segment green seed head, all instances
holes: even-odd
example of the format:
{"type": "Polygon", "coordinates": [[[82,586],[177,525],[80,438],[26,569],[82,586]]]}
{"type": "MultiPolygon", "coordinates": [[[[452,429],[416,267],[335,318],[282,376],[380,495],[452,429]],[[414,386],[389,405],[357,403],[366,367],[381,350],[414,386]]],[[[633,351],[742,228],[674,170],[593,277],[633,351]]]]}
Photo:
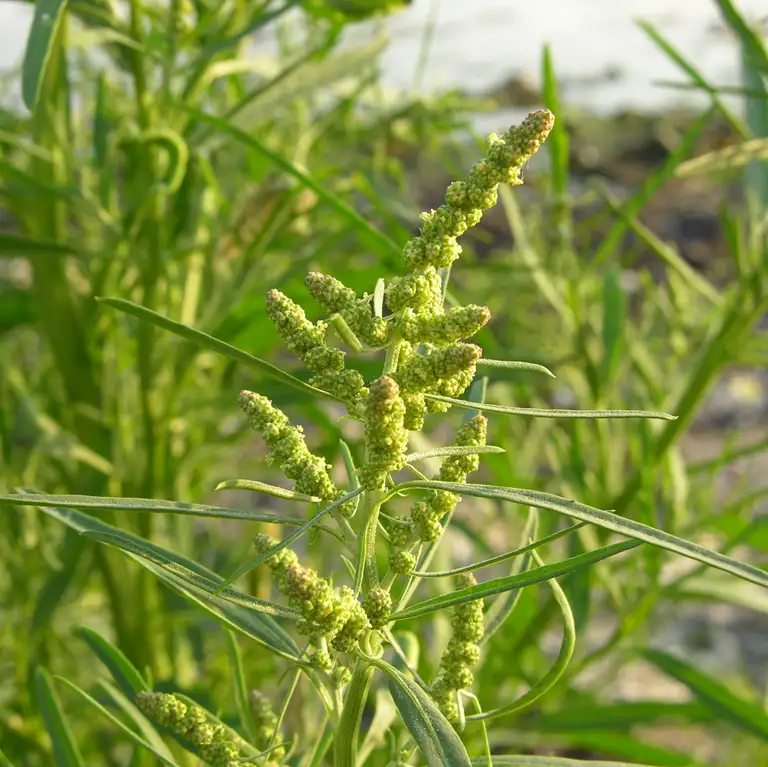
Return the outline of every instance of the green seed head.
{"type": "Polygon", "coordinates": [[[388,591],[379,587],[368,590],[362,604],[373,628],[380,628],[387,624],[392,605],[392,599],[388,591]]]}

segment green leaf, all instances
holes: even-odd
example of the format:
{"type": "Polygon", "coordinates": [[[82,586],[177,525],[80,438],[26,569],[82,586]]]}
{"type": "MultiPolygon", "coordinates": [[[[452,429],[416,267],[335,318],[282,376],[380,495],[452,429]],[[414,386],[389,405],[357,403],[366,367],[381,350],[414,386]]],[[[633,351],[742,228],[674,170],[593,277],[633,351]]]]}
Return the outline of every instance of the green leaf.
{"type": "MultiPolygon", "coordinates": [[[[169,767],[181,767],[177,763],[144,740],[141,736],[115,716],[104,706],[74,683],[67,679],[59,676],[55,678],[68,687],[82,698],[86,702],[98,711],[109,721],[115,726],[121,730],[132,740],[140,746],[151,753],[165,765],[169,767]]],[[[55,747],[53,752],[56,753],[55,747]]]]}
{"type": "Polygon", "coordinates": [[[455,605],[545,581],[570,572],[578,568],[588,566],[607,558],[635,548],[641,544],[636,541],[625,541],[620,543],[609,545],[553,564],[540,567],[513,575],[499,577],[482,583],[425,600],[403,610],[395,612],[390,616],[392,620],[403,620],[410,619],[455,605]]]}
{"type": "Polygon", "coordinates": [[[42,667],[38,667],[35,672],[35,690],[38,707],[42,715],[47,730],[52,742],[54,761],[57,767],[86,767],[84,762],[62,711],[61,706],[50,676],[42,667]]]}
{"type": "Polygon", "coordinates": [[[34,110],[39,97],[40,91],[67,5],[67,0],[36,0],[34,15],[22,64],[21,82],[23,102],[30,111],[34,110]]]}
{"type": "Polygon", "coordinates": [[[213,490],[217,491],[231,489],[240,489],[269,495],[275,497],[305,503],[318,503],[323,500],[318,497],[306,495],[292,490],[252,480],[240,479],[233,479],[220,482],[213,490]]]}
{"type": "Polygon", "coordinates": [[[694,543],[641,523],[575,501],[536,491],[501,487],[489,485],[450,483],[416,480],[397,485],[398,493],[408,488],[421,489],[446,490],[457,494],[488,498],[551,510],[672,552],[705,564],[761,586],[768,587],[768,573],[756,567],[735,560],[694,543]]]}
{"type": "MultiPolygon", "coordinates": [[[[563,636],[558,656],[549,671],[521,697],[509,704],[483,713],[469,716],[466,720],[484,720],[493,719],[523,710],[543,696],[554,687],[564,673],[573,655],[576,641],[576,629],[573,615],[567,598],[561,586],[553,579],[546,581],[553,592],[556,601],[563,617],[563,636]]],[[[542,560],[534,550],[531,556],[539,567],[544,567],[542,560]]]]}
{"type": "Polygon", "coordinates": [[[105,297],[96,297],[97,301],[175,334],[201,347],[214,351],[270,376],[297,390],[317,396],[338,400],[334,396],[304,382],[269,363],[212,336],[171,319],[125,299],[105,297]]]}
{"type": "Polygon", "coordinates": [[[138,692],[149,689],[149,685],[139,672],[120,650],[92,629],[85,627],[81,627],[77,630],[79,635],[107,668],[118,686],[131,700],[138,692]]]}
{"type": "Polygon", "coordinates": [[[382,660],[378,660],[374,665],[387,675],[387,681],[390,693],[403,721],[417,744],[428,767],[470,767],[471,762],[462,741],[448,721],[429,697],[416,683],[382,660]]]}
{"type": "Polygon", "coordinates": [[[178,108],[189,113],[194,119],[207,123],[270,160],[273,165],[314,192],[344,218],[356,229],[391,255],[400,255],[400,249],[395,242],[371,224],[352,207],[335,194],[318,183],[309,175],[286,158],[270,149],[251,134],[245,132],[222,119],[194,108],[184,103],[178,103],[178,108]]]}
{"type": "Polygon", "coordinates": [[[669,420],[676,420],[676,416],[665,413],[645,411],[623,410],[583,410],[561,409],[547,409],[518,407],[472,402],[439,395],[425,394],[426,399],[441,402],[459,407],[480,411],[495,412],[513,415],[524,415],[536,417],[581,419],[624,418],[639,418],[669,420]]]}
{"type": "Polygon", "coordinates": [[[168,557],[159,554],[121,534],[87,531],[81,534],[94,540],[114,547],[137,558],[145,560],[170,573],[188,585],[211,595],[215,592],[222,599],[266,615],[286,618],[290,620],[300,620],[300,614],[296,611],[257,598],[228,587],[222,588],[215,580],[198,574],[168,557]]]}
{"type": "Polygon", "coordinates": [[[277,553],[288,546],[312,528],[326,515],[347,501],[356,497],[362,493],[363,488],[356,488],[324,508],[319,510],[316,515],[297,530],[267,551],[239,568],[222,583],[218,590],[228,587],[246,573],[265,562],[277,553]]]}
{"type": "Polygon", "coordinates": [[[0,767],[14,767],[13,765],[0,748],[0,767]]]}
{"type": "MultiPolygon", "coordinates": [[[[289,634],[270,616],[231,603],[206,593],[199,593],[175,576],[147,563],[139,562],[152,570],[160,579],[188,600],[193,602],[221,622],[268,647],[274,652],[294,662],[300,662],[301,653],[289,634]]],[[[120,530],[77,510],[57,507],[41,507],[42,512],[79,533],[91,532],[116,535],[125,540],[130,540],[163,558],[177,563],[202,576],[219,584],[221,577],[194,561],[169,551],[136,535],[120,530]]]]}
{"type": "Polygon", "coordinates": [[[477,363],[478,366],[483,366],[507,369],[522,370],[542,373],[552,378],[556,378],[554,373],[544,366],[539,364],[521,361],[516,361],[498,360],[485,358],[481,358],[477,363]]]}
{"type": "Polygon", "coordinates": [[[561,731],[571,732],[583,730],[631,730],[636,727],[666,721],[703,722],[712,721],[713,717],[706,707],[699,702],[685,703],[673,703],[656,700],[644,700],[642,701],[615,701],[605,705],[580,701],[577,706],[571,705],[558,711],[536,717],[531,726],[538,731],[556,732],[561,731]]]}
{"type": "Polygon", "coordinates": [[[262,512],[163,500],[132,498],[117,498],[93,496],[67,495],[57,495],[23,493],[19,494],[0,495],[0,507],[9,505],[117,511],[147,512],[216,518],[233,519],[255,522],[262,522],[293,526],[301,526],[306,522],[302,519],[270,514],[262,512]]]}
{"type": "Polygon", "coordinates": [[[738,697],[725,684],[702,672],[687,663],[664,652],[651,650],[640,653],[642,657],[655,665],[662,671],[685,685],[697,699],[714,711],[724,720],[764,740],[768,740],[768,716],[763,705],[756,702],[738,697]]]}
{"type": "Polygon", "coordinates": [[[478,455],[483,454],[497,454],[506,452],[504,448],[491,445],[480,445],[476,446],[449,446],[433,448],[423,451],[412,453],[406,456],[405,463],[411,463],[415,461],[431,459],[435,457],[448,456],[478,455]]]}
{"type": "Polygon", "coordinates": [[[768,76],[768,51],[761,35],[748,24],[730,0],[715,0],[726,23],[739,38],[750,60],[750,65],[761,72],[763,76],[768,76]]]}

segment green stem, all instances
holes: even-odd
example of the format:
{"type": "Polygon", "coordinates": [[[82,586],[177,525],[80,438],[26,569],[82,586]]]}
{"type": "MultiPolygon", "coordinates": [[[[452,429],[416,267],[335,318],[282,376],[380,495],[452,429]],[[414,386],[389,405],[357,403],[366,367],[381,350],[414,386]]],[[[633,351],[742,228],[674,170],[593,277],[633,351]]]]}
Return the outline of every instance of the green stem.
{"type": "Polygon", "coordinates": [[[374,667],[362,660],[358,660],[352,679],[347,689],[341,717],[334,741],[334,767],[357,767],[358,735],[360,724],[370,685],[374,667]]]}
{"type": "Polygon", "coordinates": [[[376,536],[379,513],[382,502],[382,493],[377,491],[364,491],[358,513],[363,521],[358,542],[358,555],[355,592],[359,594],[363,587],[371,588],[378,586],[379,580],[375,557],[376,536]]]}

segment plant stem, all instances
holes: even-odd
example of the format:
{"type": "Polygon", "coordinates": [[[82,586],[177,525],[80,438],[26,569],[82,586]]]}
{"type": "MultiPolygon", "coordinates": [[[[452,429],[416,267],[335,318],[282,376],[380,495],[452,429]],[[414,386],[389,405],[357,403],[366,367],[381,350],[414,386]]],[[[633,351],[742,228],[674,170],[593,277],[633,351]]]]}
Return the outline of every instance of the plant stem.
{"type": "Polygon", "coordinates": [[[372,665],[362,660],[358,660],[352,679],[346,691],[345,701],[339,725],[334,741],[334,767],[356,767],[357,761],[358,732],[374,669],[372,665]]]}

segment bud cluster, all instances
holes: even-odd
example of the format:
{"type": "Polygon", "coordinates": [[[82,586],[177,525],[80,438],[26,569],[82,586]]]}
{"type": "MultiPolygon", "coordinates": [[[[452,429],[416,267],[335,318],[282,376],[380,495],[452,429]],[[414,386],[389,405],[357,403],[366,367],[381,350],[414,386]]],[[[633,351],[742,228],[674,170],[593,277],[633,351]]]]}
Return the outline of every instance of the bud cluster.
{"type": "MultiPolygon", "coordinates": [[[[453,633],[448,645],[441,658],[437,676],[431,687],[431,694],[448,720],[453,722],[459,720],[458,691],[470,688],[474,680],[471,668],[478,662],[480,654],[479,644],[484,634],[482,599],[462,603],[455,606],[451,624],[453,633]]],[[[457,589],[464,589],[477,584],[472,573],[457,575],[456,582],[457,589]]]]}
{"type": "MultiPolygon", "coordinates": [[[[272,744],[279,743],[282,738],[282,734],[276,730],[278,723],[278,716],[274,713],[269,697],[256,690],[252,690],[250,696],[251,715],[255,731],[255,739],[254,746],[261,751],[266,750],[272,744]]],[[[285,755],[285,747],[279,747],[272,750],[266,757],[268,765],[280,763],[285,755]]]]}
{"type": "Polygon", "coordinates": [[[200,756],[205,762],[214,767],[238,767],[240,763],[239,745],[244,743],[220,723],[212,724],[205,710],[193,704],[189,705],[174,695],[163,693],[146,691],[137,693],[136,702],[140,710],[155,722],[169,729],[196,747],[200,756]]]}
{"type": "Polygon", "coordinates": [[[267,292],[266,311],[290,351],[298,356],[306,367],[314,376],[310,379],[310,383],[338,397],[355,409],[366,392],[362,377],[357,371],[345,369],[345,353],[338,349],[330,347],[324,342],[328,324],[323,322],[313,323],[308,320],[303,309],[279,291],[274,289],[267,292]]]}
{"type": "MultiPolygon", "coordinates": [[[[330,657],[325,654],[324,648],[327,643],[340,652],[351,652],[365,632],[371,627],[363,607],[348,587],[335,588],[315,571],[300,564],[295,553],[288,549],[282,549],[267,560],[278,588],[288,599],[291,606],[298,610],[302,617],[299,627],[300,632],[308,635],[313,644],[320,649],[324,662],[317,661],[320,666],[329,666],[330,657]]],[[[256,537],[255,546],[259,554],[264,554],[277,543],[270,536],[262,534],[256,537]]]]}
{"type": "MultiPolygon", "coordinates": [[[[269,448],[268,460],[278,462],[281,470],[289,479],[295,480],[297,492],[317,497],[326,503],[331,503],[344,495],[344,491],[336,487],[329,476],[330,467],[324,459],[310,452],[304,439],[302,427],[291,425],[287,416],[280,410],[272,405],[270,400],[256,393],[244,390],[239,394],[239,404],[247,416],[252,427],[262,436],[269,448]]],[[[339,506],[341,514],[348,516],[354,513],[354,503],[348,502],[339,506]]]]}

